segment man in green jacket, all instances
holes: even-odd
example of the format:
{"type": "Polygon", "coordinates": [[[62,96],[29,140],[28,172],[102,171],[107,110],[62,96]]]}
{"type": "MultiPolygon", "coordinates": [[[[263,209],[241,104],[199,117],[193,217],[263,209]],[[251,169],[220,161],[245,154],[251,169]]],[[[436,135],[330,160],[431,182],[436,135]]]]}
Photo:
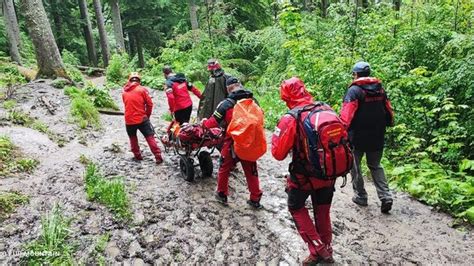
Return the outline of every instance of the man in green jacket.
{"type": "Polygon", "coordinates": [[[198,119],[207,118],[211,116],[219,103],[227,97],[226,81],[229,76],[225,74],[224,70],[221,67],[217,59],[209,59],[208,62],[207,67],[210,74],[210,78],[208,82],[202,95],[204,97],[199,101],[198,115],[198,119]]]}

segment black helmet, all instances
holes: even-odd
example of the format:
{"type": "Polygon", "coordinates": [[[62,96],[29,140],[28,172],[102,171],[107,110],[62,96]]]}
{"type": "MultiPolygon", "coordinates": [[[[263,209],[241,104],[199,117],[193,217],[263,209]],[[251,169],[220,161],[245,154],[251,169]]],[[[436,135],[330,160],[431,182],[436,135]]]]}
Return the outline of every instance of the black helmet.
{"type": "Polygon", "coordinates": [[[167,75],[173,72],[172,69],[172,67],[168,65],[165,65],[162,70],[163,73],[167,75]]]}
{"type": "Polygon", "coordinates": [[[356,73],[360,75],[361,76],[369,76],[371,71],[369,63],[362,61],[360,61],[355,64],[352,70],[353,73],[356,73]]]}

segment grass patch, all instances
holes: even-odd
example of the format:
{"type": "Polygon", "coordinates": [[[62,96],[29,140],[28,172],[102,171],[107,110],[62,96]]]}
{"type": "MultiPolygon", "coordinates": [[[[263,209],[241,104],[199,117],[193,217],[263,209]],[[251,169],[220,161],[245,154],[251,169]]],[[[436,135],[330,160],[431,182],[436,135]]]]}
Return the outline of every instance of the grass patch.
{"type": "Polygon", "coordinates": [[[86,192],[88,200],[98,202],[105,205],[116,215],[116,217],[122,220],[127,220],[131,218],[129,198],[126,192],[125,185],[122,177],[116,177],[110,180],[105,178],[100,172],[96,164],[91,163],[87,166],[85,176],[86,192]]]}
{"type": "Polygon", "coordinates": [[[105,258],[103,254],[106,248],[108,242],[110,238],[110,233],[106,233],[102,235],[101,235],[97,238],[96,243],[94,249],[91,253],[91,257],[95,257],[95,263],[102,266],[102,265],[106,265],[105,260],[105,258]]]}
{"type": "Polygon", "coordinates": [[[29,200],[28,196],[22,194],[18,192],[0,192],[0,218],[5,217],[7,214],[12,213],[15,209],[17,207],[20,205],[27,203],[29,200]]]}
{"type": "Polygon", "coordinates": [[[41,218],[41,232],[38,239],[26,245],[26,252],[31,255],[25,258],[24,262],[30,265],[73,265],[74,263],[73,254],[76,248],[69,243],[70,229],[70,224],[71,220],[66,218],[63,214],[63,212],[59,206],[55,205],[49,214],[41,218]]]}
{"type": "Polygon", "coordinates": [[[168,112],[166,112],[162,114],[161,118],[166,121],[169,122],[171,122],[173,118],[171,114],[168,112]]]}
{"type": "Polygon", "coordinates": [[[78,124],[81,129],[84,129],[88,127],[99,128],[100,126],[100,120],[99,113],[95,106],[89,99],[81,97],[77,97],[72,100],[71,105],[71,114],[75,123],[78,124]]]}
{"type": "Polygon", "coordinates": [[[39,163],[40,162],[34,159],[25,158],[21,158],[21,154],[13,144],[8,136],[0,136],[0,176],[6,176],[12,173],[23,172],[32,173],[39,163]]]}
{"type": "Polygon", "coordinates": [[[107,90],[96,87],[90,83],[87,83],[83,90],[76,87],[70,86],[65,89],[64,93],[72,99],[71,106],[71,115],[75,123],[82,129],[89,127],[98,128],[100,127],[100,116],[97,108],[101,108],[117,110],[119,109],[107,90]]]}

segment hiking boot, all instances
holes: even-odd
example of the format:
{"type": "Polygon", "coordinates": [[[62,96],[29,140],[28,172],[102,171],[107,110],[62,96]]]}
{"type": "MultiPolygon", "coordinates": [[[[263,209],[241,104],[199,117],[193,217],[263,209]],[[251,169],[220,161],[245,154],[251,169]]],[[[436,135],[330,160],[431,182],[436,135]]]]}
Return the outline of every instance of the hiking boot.
{"type": "Polygon", "coordinates": [[[155,154],[156,164],[158,165],[162,163],[163,162],[163,158],[162,158],[161,154],[157,154],[156,156],[155,154]]]}
{"type": "Polygon", "coordinates": [[[247,204],[251,206],[256,209],[263,209],[263,206],[259,203],[261,202],[257,201],[247,200],[247,204]]]}
{"type": "Polygon", "coordinates": [[[390,199],[386,199],[381,201],[381,212],[385,214],[389,214],[389,213],[392,208],[393,200],[390,199]]]}
{"type": "Polygon", "coordinates": [[[140,154],[136,155],[133,155],[135,156],[131,159],[133,160],[139,162],[137,161],[142,161],[143,159],[142,155],[140,154]]]}
{"type": "Polygon", "coordinates": [[[362,199],[356,196],[353,196],[352,199],[353,202],[360,206],[368,206],[367,199],[362,199]]]}
{"type": "Polygon", "coordinates": [[[216,200],[220,203],[226,206],[228,205],[227,200],[227,196],[222,192],[216,192],[215,195],[216,200]]]}
{"type": "Polygon", "coordinates": [[[315,256],[311,254],[303,260],[302,263],[303,266],[310,266],[317,265],[319,262],[319,257],[317,256],[315,256]]]}

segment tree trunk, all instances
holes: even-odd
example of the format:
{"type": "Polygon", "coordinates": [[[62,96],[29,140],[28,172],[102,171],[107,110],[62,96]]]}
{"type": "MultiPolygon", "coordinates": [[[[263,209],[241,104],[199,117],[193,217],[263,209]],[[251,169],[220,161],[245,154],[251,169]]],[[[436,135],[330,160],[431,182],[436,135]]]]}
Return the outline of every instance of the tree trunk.
{"type": "Polygon", "coordinates": [[[51,12],[52,17],[53,19],[55,35],[58,48],[61,53],[64,48],[64,35],[62,29],[62,18],[60,12],[59,14],[59,9],[60,1],[58,0],[50,0],[51,12]]]}
{"type": "Polygon", "coordinates": [[[321,0],[321,6],[320,4],[321,10],[321,16],[324,18],[328,17],[327,16],[327,11],[329,3],[329,0],[321,0]]]}
{"type": "Polygon", "coordinates": [[[9,50],[12,60],[16,62],[21,65],[20,47],[20,43],[19,28],[18,24],[13,0],[3,0],[2,2],[3,6],[5,23],[9,44],[10,45],[9,50]]]}
{"type": "Polygon", "coordinates": [[[119,2],[118,0],[110,0],[110,2],[112,13],[112,19],[114,31],[115,38],[116,40],[117,48],[120,53],[125,52],[125,44],[124,40],[122,24],[120,11],[119,2]]]}
{"type": "Polygon", "coordinates": [[[139,34],[135,33],[134,36],[134,38],[136,43],[138,56],[138,60],[139,66],[140,68],[144,68],[145,66],[143,51],[143,50],[139,34]]]}
{"type": "Polygon", "coordinates": [[[102,8],[100,0],[93,0],[93,1],[96,17],[100,40],[102,55],[104,66],[106,67],[108,66],[109,56],[110,53],[109,50],[107,35],[105,28],[104,18],[102,12],[102,8]]]}
{"type": "Polygon", "coordinates": [[[393,9],[396,11],[400,11],[401,5],[401,1],[403,0],[394,0],[392,1],[393,7],[393,9]]]}
{"type": "Polygon", "coordinates": [[[129,42],[129,50],[130,58],[133,58],[135,56],[136,52],[136,44],[134,36],[134,34],[130,32],[128,32],[129,42]]]}
{"type": "Polygon", "coordinates": [[[70,78],[68,77],[58,49],[43,4],[41,0],[20,0],[21,7],[23,14],[25,17],[26,24],[29,34],[34,46],[39,71],[38,72],[37,77],[64,77],[68,79],[70,78]]]}
{"type": "Polygon", "coordinates": [[[88,53],[89,63],[93,65],[93,66],[97,66],[97,55],[94,40],[92,33],[92,28],[91,23],[89,17],[87,5],[86,0],[78,0],[79,4],[80,13],[82,22],[82,26],[86,43],[88,53]]]}
{"type": "Polygon", "coordinates": [[[197,6],[195,2],[195,0],[189,0],[189,6],[190,18],[192,29],[193,30],[197,30],[199,27],[197,15],[197,6]]]}

